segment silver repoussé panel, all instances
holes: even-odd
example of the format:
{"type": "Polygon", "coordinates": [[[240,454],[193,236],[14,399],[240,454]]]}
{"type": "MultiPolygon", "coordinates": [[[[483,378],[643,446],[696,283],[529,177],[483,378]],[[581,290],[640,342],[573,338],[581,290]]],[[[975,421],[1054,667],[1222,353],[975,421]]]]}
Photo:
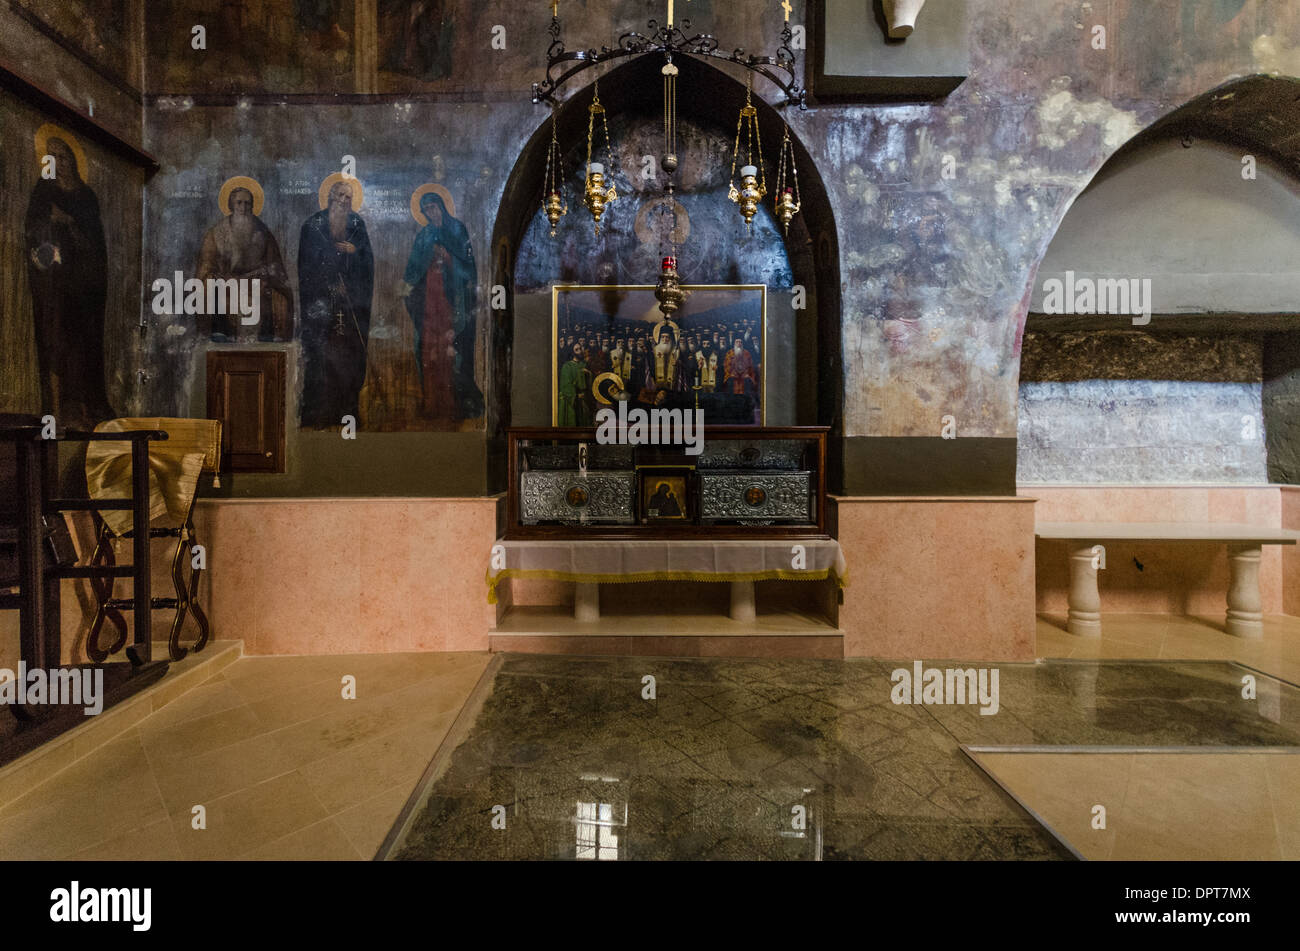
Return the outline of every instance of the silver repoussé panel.
{"type": "Polygon", "coordinates": [[[760,473],[700,472],[700,513],[703,520],[730,520],[761,523],[776,521],[812,522],[812,486],[811,473],[805,472],[760,473]]]}
{"type": "Polygon", "coordinates": [[[585,477],[574,471],[531,470],[521,473],[520,516],[524,524],[532,525],[542,521],[555,521],[575,525],[596,523],[615,524],[633,524],[636,475],[633,471],[588,471],[585,477]]]}

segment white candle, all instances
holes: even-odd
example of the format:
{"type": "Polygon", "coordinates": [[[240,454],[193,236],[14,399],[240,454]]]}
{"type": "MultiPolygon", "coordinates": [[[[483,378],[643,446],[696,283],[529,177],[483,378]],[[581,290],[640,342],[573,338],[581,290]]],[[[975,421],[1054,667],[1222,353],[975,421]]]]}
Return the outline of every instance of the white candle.
{"type": "Polygon", "coordinates": [[[594,162],[590,164],[590,175],[603,174],[604,170],[603,164],[594,162]]]}
{"type": "Polygon", "coordinates": [[[757,177],[757,168],[752,165],[746,165],[741,168],[741,173],[742,177],[748,176],[757,177]]]}

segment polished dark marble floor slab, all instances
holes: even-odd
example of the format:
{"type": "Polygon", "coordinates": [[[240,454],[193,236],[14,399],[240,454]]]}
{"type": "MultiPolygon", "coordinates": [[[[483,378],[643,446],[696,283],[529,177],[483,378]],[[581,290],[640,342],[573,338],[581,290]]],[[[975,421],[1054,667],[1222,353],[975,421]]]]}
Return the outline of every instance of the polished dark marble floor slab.
{"type": "Polygon", "coordinates": [[[1253,747],[1300,746],[1300,689],[1252,669],[1227,661],[1054,661],[1035,664],[1000,666],[1000,710],[997,716],[981,716],[976,706],[931,706],[927,708],[962,745],[989,745],[1138,747],[1253,747]],[[1243,697],[1244,677],[1254,678],[1254,698],[1243,697]]]}
{"type": "Polygon", "coordinates": [[[922,708],[892,705],[888,672],[876,662],[703,659],[572,658],[537,655],[506,655],[471,731],[426,793],[407,834],[391,853],[402,859],[576,859],[1069,858],[1069,853],[967,759],[945,729],[922,708]],[[655,700],[642,699],[645,676],[655,677],[655,700]]]}
{"type": "Polygon", "coordinates": [[[980,707],[893,703],[891,672],[912,662],[588,657],[503,654],[472,728],[412,801],[411,821],[385,857],[401,859],[732,859],[1069,859],[1075,857],[964,754],[961,745],[1258,746],[1300,745],[1300,690],[1257,674],[1258,700],[1240,697],[1245,668],[1221,662],[999,664],[999,711],[981,716],[980,707]],[[654,677],[655,698],[645,700],[646,677],[654,677]]]}

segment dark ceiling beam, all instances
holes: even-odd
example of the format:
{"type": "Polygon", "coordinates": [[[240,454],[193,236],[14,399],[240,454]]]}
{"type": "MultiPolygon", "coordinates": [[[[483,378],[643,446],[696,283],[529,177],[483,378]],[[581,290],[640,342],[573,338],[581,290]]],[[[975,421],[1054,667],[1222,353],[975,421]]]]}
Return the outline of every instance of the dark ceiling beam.
{"type": "Polygon", "coordinates": [[[0,60],[0,87],[12,93],[23,102],[46,114],[108,150],[145,169],[148,176],[154,174],[160,167],[158,160],[86,114],[69,102],[25,78],[7,62],[0,60]]]}

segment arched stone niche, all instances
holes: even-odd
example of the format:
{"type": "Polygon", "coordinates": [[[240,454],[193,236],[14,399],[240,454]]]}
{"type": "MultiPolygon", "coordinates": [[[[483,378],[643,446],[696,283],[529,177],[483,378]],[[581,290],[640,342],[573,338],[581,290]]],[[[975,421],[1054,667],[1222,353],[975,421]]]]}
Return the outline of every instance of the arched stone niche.
{"type": "MultiPolygon", "coordinates": [[[[552,284],[654,284],[672,220],[663,215],[662,59],[647,54],[600,76],[600,99],[607,109],[619,198],[604,215],[599,237],[581,200],[591,88],[579,89],[558,109],[557,132],[564,155],[564,194],[570,210],[551,239],[541,204],[552,121],[546,116],[523,150],[506,185],[494,231],[494,273],[507,273],[507,306],[494,314],[493,356],[509,389],[497,394],[488,431],[499,435],[507,425],[547,425],[550,421],[552,284]],[[515,255],[507,265],[499,259],[512,248],[515,255]]],[[[690,235],[676,248],[685,284],[767,284],[768,424],[838,425],[841,402],[838,239],[826,189],[803,144],[792,134],[803,208],[785,236],[772,215],[770,195],[749,232],[727,194],[738,113],[746,98],[744,82],[692,57],[679,57],[679,169],[675,177],[675,197],[690,220],[690,235]],[[801,287],[804,309],[795,310],[795,295],[801,287]]],[[[754,102],[758,109],[769,191],[775,191],[777,155],[785,129],[783,117],[755,91],[754,102]]],[[[494,484],[505,484],[494,469],[494,484]]],[[[595,151],[604,149],[598,133],[595,151]]]]}
{"type": "Polygon", "coordinates": [[[1153,126],[1109,160],[1067,213],[1039,268],[1022,352],[1018,420],[1018,482],[1025,484],[1170,484],[1295,482],[1300,476],[1300,433],[1294,421],[1300,408],[1300,268],[1300,188],[1293,157],[1266,150],[1269,109],[1294,101],[1300,84],[1257,77],[1197,100],[1153,126]],[[1089,290],[1099,291],[1091,309],[1103,309],[1100,281],[1124,280],[1133,296],[1129,309],[1151,313],[1058,313],[1062,310],[1087,310],[1089,290]]]}

